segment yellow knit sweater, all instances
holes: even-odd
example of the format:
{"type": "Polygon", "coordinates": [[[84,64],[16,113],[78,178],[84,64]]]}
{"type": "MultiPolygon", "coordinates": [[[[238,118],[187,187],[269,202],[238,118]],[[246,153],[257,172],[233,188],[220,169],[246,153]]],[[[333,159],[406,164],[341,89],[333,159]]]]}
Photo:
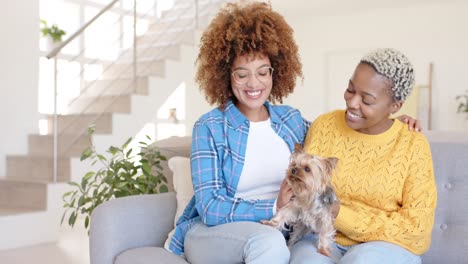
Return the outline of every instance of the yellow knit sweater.
{"type": "Polygon", "coordinates": [[[418,255],[428,250],[431,240],[431,235],[437,198],[437,193],[429,144],[422,133],[408,131],[407,125],[395,119],[391,128],[385,132],[378,135],[371,135],[363,134],[353,130],[346,125],[344,111],[335,111],[321,116],[315,120],[308,132],[305,143],[305,150],[309,153],[326,157],[335,157],[339,158],[338,166],[333,175],[332,183],[341,202],[341,206],[335,224],[337,230],[336,241],[339,245],[347,246],[362,242],[379,240],[397,244],[418,255]]]}

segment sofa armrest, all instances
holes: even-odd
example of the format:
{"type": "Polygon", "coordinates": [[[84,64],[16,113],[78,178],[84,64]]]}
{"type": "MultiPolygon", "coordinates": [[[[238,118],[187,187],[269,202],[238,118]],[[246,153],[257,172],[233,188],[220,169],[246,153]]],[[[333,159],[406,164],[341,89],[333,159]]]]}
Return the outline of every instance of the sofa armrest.
{"type": "Polygon", "coordinates": [[[108,201],[98,206],[92,213],[90,225],[90,256],[91,264],[113,264],[116,256],[128,249],[147,246],[163,246],[168,234],[173,228],[176,209],[176,197],[174,192],[161,194],[143,195],[124,197],[108,201]]]}

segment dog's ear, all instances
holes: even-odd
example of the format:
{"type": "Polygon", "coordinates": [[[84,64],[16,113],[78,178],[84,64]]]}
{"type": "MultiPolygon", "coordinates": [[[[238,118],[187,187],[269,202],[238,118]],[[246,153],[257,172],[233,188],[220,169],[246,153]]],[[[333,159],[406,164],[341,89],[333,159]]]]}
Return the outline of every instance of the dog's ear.
{"type": "Polygon", "coordinates": [[[324,159],[326,170],[329,175],[331,175],[332,170],[333,171],[337,164],[339,160],[338,158],[334,157],[330,157],[325,159],[324,159]]]}
{"type": "Polygon", "coordinates": [[[295,152],[300,153],[298,152],[303,152],[303,148],[301,144],[299,143],[295,143],[295,152]]]}

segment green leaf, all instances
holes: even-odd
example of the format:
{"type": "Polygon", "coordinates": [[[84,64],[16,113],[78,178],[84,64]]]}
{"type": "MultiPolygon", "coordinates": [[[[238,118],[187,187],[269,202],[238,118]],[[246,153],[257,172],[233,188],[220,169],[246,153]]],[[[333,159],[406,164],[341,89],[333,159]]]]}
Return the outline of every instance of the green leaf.
{"type": "Polygon", "coordinates": [[[88,180],[93,176],[95,175],[95,172],[89,171],[91,172],[87,172],[83,178],[84,180],[88,180]]]}
{"type": "Polygon", "coordinates": [[[103,161],[107,161],[106,157],[101,154],[99,154],[96,156],[100,159],[99,160],[103,161]]]}
{"type": "Polygon", "coordinates": [[[142,166],[141,167],[144,175],[148,176],[151,175],[151,168],[149,164],[147,163],[149,162],[142,162],[142,166]]]}
{"type": "Polygon", "coordinates": [[[159,193],[164,193],[168,192],[168,188],[167,185],[161,185],[159,188],[159,193]]]}
{"type": "Polygon", "coordinates": [[[80,189],[80,185],[78,183],[74,182],[68,182],[68,184],[72,186],[77,187],[80,189]]]}
{"type": "Polygon", "coordinates": [[[69,219],[69,225],[73,227],[76,221],[77,215],[75,211],[73,211],[70,216],[69,219]]]}
{"type": "Polygon", "coordinates": [[[114,155],[120,151],[120,149],[116,147],[112,146],[108,149],[108,152],[112,154],[113,155],[114,155]]]}
{"type": "Polygon", "coordinates": [[[93,154],[93,150],[89,147],[87,147],[82,153],[80,159],[80,161],[86,160],[88,158],[93,154]]]}
{"type": "Polygon", "coordinates": [[[133,149],[132,148],[128,150],[126,154],[127,159],[129,157],[130,157],[131,152],[132,154],[133,149]]]}
{"type": "Polygon", "coordinates": [[[95,124],[90,124],[92,125],[88,126],[87,132],[88,136],[91,136],[95,131],[95,124]]]}
{"type": "Polygon", "coordinates": [[[161,176],[162,181],[166,183],[167,185],[168,181],[167,178],[161,175],[162,177],[161,176]]]}
{"type": "Polygon", "coordinates": [[[84,196],[81,196],[78,201],[78,207],[82,207],[85,203],[85,199],[84,196]]]}
{"type": "Polygon", "coordinates": [[[89,225],[89,219],[90,221],[89,216],[86,216],[84,224],[85,228],[87,229],[89,225]]]}
{"type": "Polygon", "coordinates": [[[126,142],[122,145],[122,149],[126,149],[128,145],[132,140],[132,137],[131,137],[129,138],[128,138],[126,142]]]}
{"type": "Polygon", "coordinates": [[[86,188],[88,184],[88,180],[84,178],[83,178],[81,182],[82,193],[83,192],[84,192],[88,189],[86,188]]]}
{"type": "Polygon", "coordinates": [[[66,215],[68,211],[66,210],[63,214],[61,218],[60,224],[62,225],[66,215]]]}
{"type": "Polygon", "coordinates": [[[127,185],[129,183],[125,182],[122,182],[120,183],[115,187],[119,189],[124,189],[127,185]]]}

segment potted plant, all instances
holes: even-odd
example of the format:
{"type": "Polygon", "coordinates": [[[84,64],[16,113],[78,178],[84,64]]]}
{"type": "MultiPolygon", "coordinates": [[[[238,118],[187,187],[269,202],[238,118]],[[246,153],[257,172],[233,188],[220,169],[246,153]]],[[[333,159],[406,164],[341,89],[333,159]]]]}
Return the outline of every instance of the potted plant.
{"type": "Polygon", "coordinates": [[[98,163],[103,164],[99,170],[87,172],[82,179],[80,183],[74,182],[69,183],[74,190],[65,193],[62,198],[63,199],[65,211],[62,217],[61,224],[68,215],[68,224],[73,227],[79,215],[85,216],[84,225],[86,229],[88,228],[91,214],[96,207],[105,201],[115,198],[133,195],[150,194],[167,192],[168,190],[166,177],[162,173],[161,161],[165,161],[166,157],[161,154],[157,148],[149,148],[147,143],[143,142],[138,142],[142,148],[140,152],[133,154],[133,149],[127,146],[133,140],[130,138],[120,147],[110,146],[107,152],[111,156],[107,157],[97,152],[90,138],[94,132],[93,126],[88,129],[88,135],[91,145],[83,151],[80,160],[83,161],[88,160],[94,165],[98,163]]]}
{"type": "Polygon", "coordinates": [[[67,32],[63,30],[58,27],[57,24],[52,24],[50,27],[47,22],[47,21],[42,19],[41,21],[41,25],[42,25],[40,30],[42,34],[42,36],[46,38],[47,42],[48,49],[52,49],[56,44],[61,42],[63,37],[66,33],[67,32]]]}
{"type": "Polygon", "coordinates": [[[465,113],[467,119],[468,117],[468,89],[467,91],[466,89],[465,94],[456,96],[456,99],[459,103],[457,110],[458,113],[465,113]]]}

